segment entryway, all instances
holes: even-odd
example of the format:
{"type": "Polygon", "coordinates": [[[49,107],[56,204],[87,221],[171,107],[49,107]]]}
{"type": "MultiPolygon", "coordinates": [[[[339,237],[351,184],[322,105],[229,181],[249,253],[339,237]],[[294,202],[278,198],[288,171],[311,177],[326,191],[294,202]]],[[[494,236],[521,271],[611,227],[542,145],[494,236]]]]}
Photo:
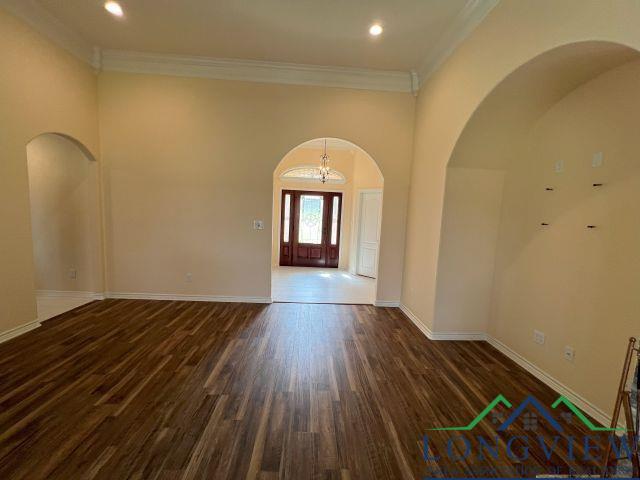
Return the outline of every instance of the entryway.
{"type": "Polygon", "coordinates": [[[344,140],[331,138],[313,140],[299,145],[284,157],[274,172],[272,276],[272,300],[278,302],[364,304],[374,304],[376,298],[378,261],[382,206],[383,178],[378,166],[368,154],[355,145],[344,140]]]}
{"type": "Polygon", "coordinates": [[[272,273],[272,298],[274,302],[321,303],[352,304],[371,304],[375,303],[376,283],[375,279],[352,274],[345,270],[326,268],[278,267],[272,273]]]}

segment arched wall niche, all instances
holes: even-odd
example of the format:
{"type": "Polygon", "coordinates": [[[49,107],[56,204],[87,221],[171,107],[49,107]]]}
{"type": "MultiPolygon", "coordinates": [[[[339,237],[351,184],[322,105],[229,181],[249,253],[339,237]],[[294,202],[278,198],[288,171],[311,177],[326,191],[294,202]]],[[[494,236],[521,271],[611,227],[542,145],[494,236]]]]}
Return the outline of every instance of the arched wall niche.
{"type": "Polygon", "coordinates": [[[27,143],[28,145],[34,140],[40,137],[49,135],[61,138],[67,141],[72,144],[90,161],[98,161],[90,149],[83,143],[79,140],[71,135],[55,131],[51,131],[49,132],[43,132],[38,134],[31,138],[27,143]]]}
{"type": "Polygon", "coordinates": [[[433,326],[435,332],[457,332],[484,339],[487,333],[597,405],[592,412],[606,418],[616,386],[591,385],[587,378],[597,372],[603,377],[616,369],[615,338],[636,334],[628,318],[637,305],[625,294],[634,280],[633,266],[624,263],[617,251],[638,240],[627,204],[637,204],[631,185],[640,182],[640,166],[633,156],[633,135],[629,126],[640,121],[632,105],[640,105],[640,97],[632,86],[640,73],[640,53],[626,46],[609,42],[590,41],[573,43],[552,49],[528,61],[501,81],[474,111],[458,139],[447,166],[438,261],[433,326]],[[582,361],[573,365],[563,360],[563,348],[568,345],[583,352],[582,361]],[[547,333],[547,342],[543,347],[533,344],[533,329],[547,333]],[[597,234],[588,235],[587,223],[610,224],[597,234]],[[593,158],[603,151],[605,166],[593,168],[593,158]],[[594,190],[593,183],[608,183],[608,190],[594,190]],[[591,356],[596,350],[603,355],[599,362],[591,356]]]}
{"type": "Polygon", "coordinates": [[[534,58],[512,72],[484,99],[467,123],[456,144],[447,167],[434,316],[434,330],[485,332],[488,327],[496,244],[498,233],[505,176],[511,162],[523,154],[526,142],[537,120],[555,104],[582,85],[604,73],[640,57],[638,52],[628,47],[610,42],[589,41],[570,44],[555,48],[534,58]]]}
{"type": "Polygon", "coordinates": [[[98,164],[90,150],[80,141],[69,135],[57,132],[47,132],[34,137],[26,144],[26,157],[29,182],[30,211],[35,271],[35,284],[38,297],[101,295],[104,290],[102,231],[102,221],[98,164]]]}

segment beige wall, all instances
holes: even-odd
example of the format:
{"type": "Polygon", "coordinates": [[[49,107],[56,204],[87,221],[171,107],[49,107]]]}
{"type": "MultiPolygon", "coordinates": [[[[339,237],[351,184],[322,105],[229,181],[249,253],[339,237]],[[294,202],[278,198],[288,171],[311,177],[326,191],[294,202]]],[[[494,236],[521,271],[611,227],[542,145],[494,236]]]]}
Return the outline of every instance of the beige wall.
{"type": "Polygon", "coordinates": [[[436,301],[434,319],[434,330],[441,332],[486,332],[489,324],[490,316],[490,303],[494,271],[496,247],[500,218],[504,174],[503,170],[461,168],[447,168],[446,195],[444,205],[441,246],[438,267],[436,301]]]}
{"type": "Polygon", "coordinates": [[[636,27],[640,19],[640,4],[631,1],[567,0],[502,0],[483,22],[421,88],[417,103],[411,189],[409,202],[402,302],[429,328],[433,328],[437,270],[440,243],[446,168],[458,140],[466,125],[485,97],[510,73],[536,56],[557,46],[585,40],[606,40],[640,48],[640,32],[636,27]]]}
{"type": "Polygon", "coordinates": [[[272,219],[273,173],[280,160],[294,147],[312,138],[332,137],[345,139],[363,148],[379,165],[385,180],[385,191],[378,299],[386,302],[400,299],[405,223],[413,131],[414,97],[409,94],[159,76],[106,73],[99,78],[102,153],[106,170],[109,289],[114,292],[139,292],[257,297],[269,297],[272,244],[272,219]],[[252,219],[265,220],[265,231],[253,231],[252,219]],[[185,273],[193,273],[193,283],[185,282],[185,273]]]}
{"type": "Polygon", "coordinates": [[[492,306],[491,334],[571,388],[584,395],[604,411],[610,410],[615,400],[618,376],[628,336],[640,334],[640,297],[637,290],[640,285],[640,223],[637,218],[640,201],[640,166],[637,127],[640,122],[640,93],[637,82],[640,77],[640,62],[636,61],[610,71],[577,89],[555,105],[539,120],[523,147],[523,154],[513,159],[507,171],[492,306]],[[576,350],[574,363],[563,360],[563,348],[568,345],[576,350]],[[546,334],[546,343],[540,346],[532,341],[534,328],[546,334]],[[592,168],[592,158],[595,152],[603,152],[604,164],[601,168],[592,168]],[[564,160],[564,173],[555,173],[553,164],[559,159],[564,160]],[[592,183],[604,183],[604,187],[594,188],[592,183]],[[542,221],[550,223],[550,227],[540,227],[542,221]],[[547,186],[555,188],[553,192],[544,191],[547,186]],[[598,226],[592,230],[585,227],[590,224],[598,226]]]}
{"type": "MultiPolygon", "coordinates": [[[[438,265],[443,247],[443,217],[447,166],[474,166],[474,154],[484,154],[473,146],[490,145],[487,150],[494,155],[492,168],[500,167],[513,158],[526,133],[521,130],[511,131],[511,126],[506,122],[496,131],[500,149],[493,149],[495,139],[491,134],[466,145],[471,162],[451,163],[462,134],[491,91],[511,73],[534,58],[559,46],[590,40],[602,40],[640,48],[640,32],[636,27],[640,19],[640,4],[631,1],[535,0],[503,0],[428,81],[421,89],[417,103],[411,190],[409,203],[402,302],[428,328],[438,331],[451,331],[445,321],[434,323],[437,301],[438,265]],[[501,131],[522,135],[516,143],[499,136],[501,131]]],[[[567,332],[577,330],[594,340],[590,347],[575,347],[594,358],[608,357],[611,362],[607,380],[598,366],[598,382],[586,381],[592,364],[577,359],[574,367],[555,354],[542,364],[545,368],[605,411],[611,411],[612,380],[619,369],[621,343],[617,339],[636,333],[628,330],[629,324],[620,323],[606,344],[594,342],[606,329],[610,317],[602,317],[595,323],[583,324],[575,312],[582,312],[584,298],[560,298],[555,294],[551,299],[554,311],[562,311],[572,323],[558,326],[567,332]]],[[[510,318],[499,335],[506,345],[534,362],[541,361],[541,355],[534,354],[530,344],[531,322],[520,323],[516,306],[525,294],[525,289],[519,291],[520,297],[511,299],[512,310],[501,311],[500,318],[510,318]]],[[[562,90],[554,93],[554,101],[579,85],[565,82],[562,90]]],[[[557,330],[551,333],[555,338],[553,348],[556,353],[559,344],[569,340],[557,330]]],[[[609,302],[616,303],[624,293],[607,290],[610,295],[609,302]]],[[[516,100],[532,90],[513,91],[512,102],[516,100]]],[[[589,63],[594,57],[585,54],[584,61],[589,63]]],[[[532,270],[532,281],[538,278],[537,270],[532,270]]],[[[511,112],[504,112],[503,119],[508,120],[511,112]]],[[[521,119],[517,117],[518,125],[526,125],[521,119]]],[[[540,309],[531,315],[545,313],[540,309]]]]}
{"type": "Polygon", "coordinates": [[[96,78],[91,69],[35,32],[20,21],[0,9],[0,122],[0,223],[2,230],[0,237],[0,262],[2,273],[0,280],[0,333],[33,321],[37,318],[35,299],[35,276],[31,236],[26,144],[32,139],[43,132],[58,132],[74,136],[93,152],[97,151],[98,143],[96,78]]]}
{"type": "Polygon", "coordinates": [[[297,166],[318,166],[322,150],[310,148],[296,148],[287,154],[278,165],[274,173],[273,206],[272,266],[276,267],[279,263],[279,243],[281,227],[280,222],[282,190],[302,190],[336,192],[343,192],[339,268],[349,269],[350,249],[352,234],[353,197],[354,163],[355,150],[339,149],[328,149],[327,152],[330,158],[331,168],[345,175],[345,184],[323,184],[319,182],[305,182],[284,180],[279,177],[287,170],[297,166]]]}
{"type": "Polygon", "coordinates": [[[30,204],[36,283],[37,290],[95,292],[102,291],[100,259],[100,229],[101,221],[99,207],[97,162],[93,161],[71,140],[56,134],[43,134],[32,140],[27,146],[30,204]],[[70,270],[75,270],[76,279],[70,275],[70,270]]]}

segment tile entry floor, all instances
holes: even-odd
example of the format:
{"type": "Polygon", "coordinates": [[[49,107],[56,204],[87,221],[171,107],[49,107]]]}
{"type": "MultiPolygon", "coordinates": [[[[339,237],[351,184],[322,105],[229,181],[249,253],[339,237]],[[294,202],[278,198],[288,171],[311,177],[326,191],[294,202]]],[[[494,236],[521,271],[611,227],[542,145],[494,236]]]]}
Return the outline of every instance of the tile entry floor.
{"type": "Polygon", "coordinates": [[[297,267],[278,267],[272,270],[272,298],[274,302],[321,303],[350,304],[373,304],[375,300],[376,288],[376,280],[371,278],[352,274],[345,270],[329,268],[297,267]]]}

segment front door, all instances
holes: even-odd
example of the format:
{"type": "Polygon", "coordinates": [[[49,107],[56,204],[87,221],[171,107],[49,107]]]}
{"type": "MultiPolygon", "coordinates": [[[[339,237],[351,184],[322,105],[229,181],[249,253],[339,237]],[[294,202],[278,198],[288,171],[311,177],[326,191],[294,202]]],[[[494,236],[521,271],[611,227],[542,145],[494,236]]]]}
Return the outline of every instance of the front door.
{"type": "Polygon", "coordinates": [[[305,266],[337,268],[339,263],[340,229],[342,202],[342,194],[338,192],[322,192],[285,190],[282,192],[281,207],[280,266],[305,266]]]}

